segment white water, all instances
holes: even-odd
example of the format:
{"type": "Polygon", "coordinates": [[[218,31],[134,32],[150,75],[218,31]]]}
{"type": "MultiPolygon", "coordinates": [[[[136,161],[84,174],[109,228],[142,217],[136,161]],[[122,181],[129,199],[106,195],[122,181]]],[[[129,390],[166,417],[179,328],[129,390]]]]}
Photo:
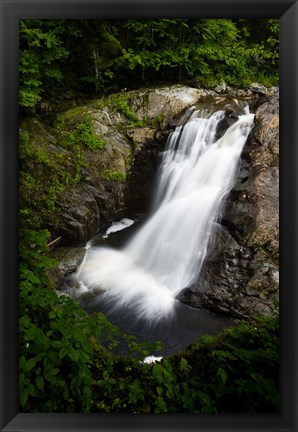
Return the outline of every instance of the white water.
{"type": "Polygon", "coordinates": [[[117,310],[124,314],[126,310],[133,311],[134,317],[154,321],[169,315],[173,312],[177,294],[184,288],[190,286],[199,276],[216,223],[218,221],[224,200],[234,183],[242,150],[253,124],[254,115],[247,111],[239,118],[236,123],[229,128],[220,140],[215,142],[216,127],[225,114],[220,111],[207,118],[199,118],[196,111],[184,127],[179,126],[169,138],[163,157],[160,169],[153,214],[147,222],[125,247],[119,250],[103,247],[89,247],[84,258],[76,276],[82,288],[76,291],[78,296],[90,291],[95,297],[95,301],[107,303],[112,311],[117,310]]]}
{"type": "Polygon", "coordinates": [[[119,222],[113,222],[109,228],[106,231],[104,235],[102,235],[102,238],[106,238],[111,234],[120,231],[129,227],[134,224],[134,221],[130,219],[126,218],[122,218],[119,222]]]}

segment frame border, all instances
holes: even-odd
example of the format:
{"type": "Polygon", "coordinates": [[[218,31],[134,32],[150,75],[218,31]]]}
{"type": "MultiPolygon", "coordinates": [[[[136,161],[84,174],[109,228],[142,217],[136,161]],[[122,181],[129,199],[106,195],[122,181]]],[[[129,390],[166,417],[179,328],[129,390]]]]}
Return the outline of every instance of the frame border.
{"type": "Polygon", "coordinates": [[[0,428],[2,432],[25,431],[140,431],[223,431],[298,432],[297,401],[298,391],[297,350],[298,346],[297,293],[297,206],[297,151],[298,125],[297,92],[298,62],[297,58],[298,44],[298,2],[288,0],[168,0],[102,0],[31,0],[0,0],[1,50],[0,54],[1,70],[0,128],[1,134],[0,161],[0,195],[1,199],[0,214],[1,219],[0,232],[0,277],[1,337],[0,366],[1,387],[0,394],[0,428]],[[18,20],[22,18],[93,18],[150,18],[280,18],[280,115],[281,119],[280,134],[281,149],[280,162],[281,175],[280,186],[280,238],[281,256],[280,263],[282,288],[280,298],[281,347],[280,388],[281,403],[279,415],[221,415],[162,414],[158,415],[134,414],[18,414],[18,325],[17,321],[18,301],[18,206],[17,202],[18,188],[18,20]]]}

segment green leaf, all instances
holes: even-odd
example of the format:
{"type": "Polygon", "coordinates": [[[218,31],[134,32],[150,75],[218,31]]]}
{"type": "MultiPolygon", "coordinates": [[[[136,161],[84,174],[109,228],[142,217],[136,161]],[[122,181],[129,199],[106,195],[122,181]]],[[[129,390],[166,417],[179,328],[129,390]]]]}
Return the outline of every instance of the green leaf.
{"type": "Polygon", "coordinates": [[[180,361],[180,365],[179,365],[181,370],[183,371],[188,372],[191,368],[188,363],[186,359],[182,357],[180,361]]]}
{"type": "Polygon", "coordinates": [[[28,399],[28,391],[25,387],[20,393],[20,404],[23,408],[24,407],[28,399]]]}
{"type": "Polygon", "coordinates": [[[156,408],[155,412],[162,413],[164,413],[168,411],[167,409],[167,405],[163,398],[160,396],[159,395],[156,401],[157,408],[156,408]]]}
{"type": "Polygon", "coordinates": [[[79,372],[80,377],[84,383],[88,385],[92,385],[93,384],[93,380],[92,375],[90,370],[85,366],[86,367],[82,367],[79,372]]]}
{"type": "Polygon", "coordinates": [[[42,391],[44,390],[44,380],[42,376],[39,376],[37,377],[35,382],[38,389],[42,391]]]}
{"type": "Polygon", "coordinates": [[[37,359],[36,358],[32,358],[28,360],[23,367],[24,372],[27,373],[32,370],[35,366],[37,362],[37,359]]]}
{"type": "Polygon", "coordinates": [[[52,343],[52,347],[58,349],[62,348],[64,346],[63,342],[62,342],[58,340],[57,341],[53,341],[52,343]]]}
{"type": "Polygon", "coordinates": [[[64,346],[59,352],[59,359],[61,359],[67,355],[68,355],[70,351],[70,347],[68,346],[64,346]]]}
{"type": "Polygon", "coordinates": [[[228,376],[225,370],[221,368],[218,368],[216,376],[219,376],[221,379],[223,384],[225,384],[228,378],[228,376]]]}
{"type": "Polygon", "coordinates": [[[69,350],[68,354],[71,359],[72,360],[76,362],[77,362],[79,357],[78,350],[76,350],[71,347],[69,350]]]}
{"type": "Polygon", "coordinates": [[[59,371],[59,369],[54,367],[50,365],[46,367],[44,371],[44,377],[47,381],[51,382],[55,380],[55,376],[59,371]]]}
{"type": "Polygon", "coordinates": [[[109,372],[108,371],[104,371],[103,374],[103,378],[105,381],[109,381],[108,380],[110,376],[109,372]]]}
{"type": "Polygon", "coordinates": [[[158,396],[159,394],[160,396],[163,392],[163,391],[162,387],[158,386],[157,389],[158,396]]]}
{"type": "Polygon", "coordinates": [[[39,396],[39,392],[37,388],[37,387],[34,386],[34,384],[30,383],[28,387],[28,393],[30,396],[37,397],[39,396]]]}
{"type": "Polygon", "coordinates": [[[56,312],[57,311],[53,310],[48,314],[50,315],[48,315],[50,319],[52,319],[56,317],[56,312]]]}

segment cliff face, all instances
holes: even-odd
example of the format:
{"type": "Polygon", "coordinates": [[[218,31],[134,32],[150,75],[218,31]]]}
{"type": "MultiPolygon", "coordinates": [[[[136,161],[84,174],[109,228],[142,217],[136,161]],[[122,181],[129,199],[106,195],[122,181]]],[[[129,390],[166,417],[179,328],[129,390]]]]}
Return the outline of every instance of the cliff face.
{"type": "Polygon", "coordinates": [[[237,181],[227,200],[221,223],[218,227],[217,235],[210,249],[210,254],[206,261],[200,280],[193,286],[181,293],[179,299],[191,305],[206,308],[240,318],[256,315],[269,315],[278,308],[279,273],[278,268],[279,244],[279,170],[278,166],[279,148],[279,113],[278,96],[273,96],[256,110],[255,125],[243,152],[241,167],[237,181]]]}
{"type": "MultiPolygon", "coordinates": [[[[151,190],[153,174],[157,165],[159,153],[164,147],[168,134],[181,120],[186,109],[193,105],[211,110],[225,107],[228,113],[218,133],[219,137],[235,119],[239,106],[237,91],[231,97],[213,91],[177,86],[155,89],[146,89],[118,94],[71,109],[60,114],[52,122],[43,123],[41,119],[28,119],[21,124],[22,133],[26,132],[27,140],[22,157],[22,171],[27,173],[20,178],[20,193],[23,198],[35,202],[44,224],[52,234],[53,238],[61,237],[61,246],[83,246],[99,229],[115,218],[125,215],[128,209],[145,210],[151,190]],[[55,203],[55,210],[47,207],[49,199],[55,203]]],[[[278,95],[270,95],[264,100],[256,94],[242,90],[240,96],[256,107],[255,126],[244,149],[241,167],[236,184],[228,198],[223,216],[199,282],[180,293],[179,299],[192,306],[206,308],[237,317],[271,314],[278,306],[278,154],[279,149],[278,132],[278,95]]],[[[63,263],[56,278],[59,284],[65,275],[76,268],[76,256],[67,249],[60,249],[58,254],[63,263]],[[71,256],[71,265],[67,265],[67,257],[71,256]]],[[[81,249],[77,256],[82,259],[81,249]]]]}

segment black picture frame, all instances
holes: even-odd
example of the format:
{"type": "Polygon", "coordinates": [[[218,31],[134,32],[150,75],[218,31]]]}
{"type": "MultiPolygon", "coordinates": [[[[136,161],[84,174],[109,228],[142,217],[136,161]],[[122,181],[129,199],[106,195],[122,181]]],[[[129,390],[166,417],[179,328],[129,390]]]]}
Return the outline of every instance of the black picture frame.
{"type": "Polygon", "coordinates": [[[298,430],[297,411],[298,382],[297,363],[297,257],[297,147],[298,127],[297,92],[298,8],[297,1],[279,0],[234,0],[230,1],[218,0],[148,0],[89,0],[85,1],[65,0],[60,1],[50,0],[0,0],[1,12],[1,147],[1,221],[0,230],[1,248],[0,252],[1,264],[1,392],[0,421],[1,431],[143,431],[247,431],[293,432],[298,430]],[[143,414],[19,414],[18,392],[18,184],[18,20],[28,18],[146,18],[150,17],[201,18],[280,18],[280,118],[280,168],[281,172],[280,191],[280,240],[281,256],[280,263],[281,273],[280,308],[281,340],[280,391],[281,400],[279,414],[253,415],[239,414],[235,415],[143,414]]]}

